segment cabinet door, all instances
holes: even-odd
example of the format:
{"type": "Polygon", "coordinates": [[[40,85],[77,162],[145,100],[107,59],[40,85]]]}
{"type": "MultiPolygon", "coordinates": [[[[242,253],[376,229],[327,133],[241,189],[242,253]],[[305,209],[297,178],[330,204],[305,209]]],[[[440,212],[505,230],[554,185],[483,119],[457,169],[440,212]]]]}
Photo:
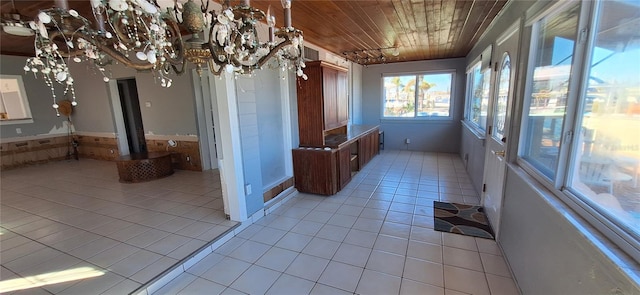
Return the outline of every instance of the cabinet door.
{"type": "Polygon", "coordinates": [[[375,157],[379,152],[380,144],[379,131],[380,130],[376,129],[371,133],[372,137],[372,153],[371,158],[375,157]]]}
{"type": "Polygon", "coordinates": [[[328,130],[336,128],[340,126],[338,119],[338,85],[337,81],[338,71],[333,69],[323,68],[323,89],[324,111],[324,130],[328,130]]]}
{"type": "Polygon", "coordinates": [[[294,179],[296,188],[299,192],[327,195],[335,194],[338,190],[338,177],[337,154],[334,150],[330,151],[321,151],[298,149],[292,151],[293,157],[294,179]]]}
{"type": "Polygon", "coordinates": [[[350,146],[341,148],[338,152],[338,178],[339,176],[338,190],[342,189],[351,179],[351,162],[350,164],[351,156],[351,151],[350,146]]]}
{"type": "Polygon", "coordinates": [[[369,154],[370,139],[367,135],[363,135],[359,140],[359,156],[358,154],[359,160],[359,164],[361,170],[368,162],[369,154]]]}
{"type": "Polygon", "coordinates": [[[347,76],[347,72],[337,72],[337,95],[336,99],[337,107],[337,122],[339,126],[347,125],[348,121],[348,113],[349,109],[348,102],[347,76]]]}

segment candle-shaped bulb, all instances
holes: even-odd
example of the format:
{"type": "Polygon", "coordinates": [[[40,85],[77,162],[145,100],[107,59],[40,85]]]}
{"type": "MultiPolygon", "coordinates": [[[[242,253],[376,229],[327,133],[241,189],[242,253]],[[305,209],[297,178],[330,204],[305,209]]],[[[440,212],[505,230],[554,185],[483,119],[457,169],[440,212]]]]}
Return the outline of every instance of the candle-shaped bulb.
{"type": "Polygon", "coordinates": [[[271,5],[269,5],[268,8],[266,16],[267,23],[269,27],[274,27],[275,25],[275,15],[274,17],[271,13],[271,5]]]}
{"type": "Polygon", "coordinates": [[[284,10],[284,18],[285,28],[290,28],[292,27],[291,22],[291,0],[281,0],[284,10]]]}
{"type": "Polygon", "coordinates": [[[55,0],[55,6],[58,8],[60,8],[66,11],[67,10],[69,10],[69,5],[67,0],[55,0]]]}

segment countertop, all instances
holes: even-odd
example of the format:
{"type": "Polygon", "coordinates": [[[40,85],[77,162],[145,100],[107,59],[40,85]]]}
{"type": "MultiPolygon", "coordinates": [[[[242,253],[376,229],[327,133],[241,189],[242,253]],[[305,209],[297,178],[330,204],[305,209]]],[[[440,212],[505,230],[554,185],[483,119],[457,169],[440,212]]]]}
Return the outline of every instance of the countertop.
{"type": "Polygon", "coordinates": [[[370,132],[379,127],[378,125],[349,125],[347,128],[347,134],[330,134],[325,137],[325,146],[336,149],[355,140],[356,140],[364,134],[370,132]]]}

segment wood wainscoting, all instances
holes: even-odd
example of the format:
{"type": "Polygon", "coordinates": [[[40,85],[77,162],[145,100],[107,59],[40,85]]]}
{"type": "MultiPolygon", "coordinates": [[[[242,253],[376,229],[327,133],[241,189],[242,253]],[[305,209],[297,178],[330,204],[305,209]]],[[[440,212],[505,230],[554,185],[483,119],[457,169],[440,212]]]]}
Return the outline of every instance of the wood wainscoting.
{"type": "Polygon", "coordinates": [[[184,140],[174,139],[176,143],[175,147],[168,146],[168,140],[160,139],[146,139],[147,148],[149,152],[170,152],[172,157],[173,168],[183,170],[202,171],[202,164],[199,146],[199,142],[197,139],[193,140],[184,140]]]}
{"type": "Polygon", "coordinates": [[[294,184],[294,178],[292,177],[275,186],[270,189],[267,189],[263,194],[263,198],[265,203],[270,200],[274,198],[284,191],[285,190],[293,186],[294,184]]]}
{"type": "MultiPolygon", "coordinates": [[[[21,138],[3,139],[0,144],[1,170],[23,167],[32,164],[38,164],[74,158],[72,145],[67,135],[44,135],[21,138]]],[[[188,140],[176,139],[176,147],[168,147],[167,140],[153,139],[146,139],[148,152],[167,152],[171,153],[173,169],[202,171],[201,157],[197,138],[188,140]]],[[[121,155],[115,135],[110,136],[90,135],[75,135],[74,138],[77,142],[77,151],[80,159],[85,158],[109,161],[116,161],[121,155]]]]}
{"type": "Polygon", "coordinates": [[[68,153],[73,152],[73,148],[70,144],[67,135],[59,136],[46,136],[30,137],[24,140],[15,140],[11,139],[4,142],[0,143],[0,169],[4,170],[11,169],[33,164],[40,164],[55,161],[63,160],[68,157],[68,153]]]}

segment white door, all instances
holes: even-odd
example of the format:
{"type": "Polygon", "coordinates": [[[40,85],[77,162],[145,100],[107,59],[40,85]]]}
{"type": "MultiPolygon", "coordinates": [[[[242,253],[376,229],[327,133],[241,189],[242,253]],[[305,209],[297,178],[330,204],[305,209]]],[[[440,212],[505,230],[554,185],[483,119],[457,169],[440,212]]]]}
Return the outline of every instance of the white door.
{"type": "Polygon", "coordinates": [[[495,74],[493,92],[491,97],[486,150],[484,173],[484,192],[482,196],[482,203],[497,238],[499,232],[506,164],[505,157],[509,140],[507,136],[511,117],[510,112],[513,104],[514,90],[514,77],[516,73],[517,56],[519,33],[519,22],[515,22],[498,40],[492,59],[498,65],[494,65],[495,74]]]}

